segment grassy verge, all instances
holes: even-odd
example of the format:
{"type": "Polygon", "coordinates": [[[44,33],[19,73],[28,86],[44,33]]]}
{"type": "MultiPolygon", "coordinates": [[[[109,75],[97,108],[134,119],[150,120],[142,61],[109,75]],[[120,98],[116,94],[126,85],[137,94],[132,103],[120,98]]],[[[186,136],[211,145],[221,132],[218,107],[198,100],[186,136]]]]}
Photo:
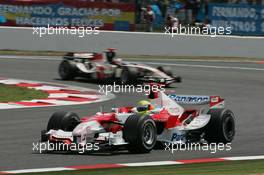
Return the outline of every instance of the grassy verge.
{"type": "MultiPolygon", "coordinates": [[[[257,61],[264,60],[264,56],[263,59],[253,58],[235,57],[211,57],[193,56],[159,56],[141,55],[118,55],[119,57],[129,59],[160,59],[158,60],[165,59],[169,59],[174,60],[172,59],[182,60],[182,59],[186,60],[190,59],[205,60],[216,60],[235,61],[257,61]]],[[[66,52],[62,52],[46,51],[25,51],[7,50],[0,50],[0,55],[11,55],[30,56],[62,56],[66,54],[66,52]]]]}
{"type": "Polygon", "coordinates": [[[34,99],[47,98],[48,96],[48,94],[42,91],[33,89],[29,89],[24,87],[20,87],[13,85],[8,85],[0,84],[0,102],[15,102],[23,100],[30,100],[34,99]]]}
{"type": "Polygon", "coordinates": [[[196,164],[178,165],[161,166],[151,167],[120,168],[112,169],[89,170],[69,171],[56,172],[38,173],[30,173],[27,175],[38,175],[36,174],[45,175],[88,175],[86,174],[93,175],[115,175],[119,174],[119,175],[123,174],[128,175],[163,175],[161,174],[168,175],[189,175],[193,174],[198,175],[264,175],[264,160],[253,160],[251,161],[239,161],[229,162],[207,163],[196,164]]]}

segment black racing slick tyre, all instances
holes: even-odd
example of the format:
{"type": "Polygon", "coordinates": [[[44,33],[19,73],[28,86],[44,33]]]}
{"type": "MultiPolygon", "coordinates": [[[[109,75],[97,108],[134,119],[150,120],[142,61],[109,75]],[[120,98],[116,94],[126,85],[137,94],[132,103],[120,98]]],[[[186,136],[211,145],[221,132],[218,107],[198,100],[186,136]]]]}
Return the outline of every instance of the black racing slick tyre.
{"type": "Polygon", "coordinates": [[[156,143],[157,139],[157,131],[155,123],[151,117],[149,116],[139,116],[135,114],[134,114],[130,116],[129,116],[124,125],[123,132],[123,137],[125,141],[129,143],[128,148],[129,152],[134,153],[147,153],[151,151],[154,147],[156,143]]]}
{"type": "Polygon", "coordinates": [[[211,115],[211,118],[209,122],[205,128],[205,133],[204,137],[207,142],[210,143],[230,143],[234,139],[235,133],[235,119],[234,115],[232,111],[228,109],[210,109],[208,113],[209,114],[211,115]]]}
{"type": "Polygon", "coordinates": [[[60,63],[59,68],[59,74],[62,80],[73,80],[75,78],[77,73],[76,72],[75,64],[74,66],[70,61],[64,60],[60,63]]]}
{"type": "Polygon", "coordinates": [[[128,67],[123,67],[122,70],[120,78],[120,84],[136,84],[137,82],[138,72],[136,68],[128,67]]]}
{"type": "Polygon", "coordinates": [[[48,122],[47,129],[47,131],[52,130],[50,129],[58,130],[60,129],[64,131],[73,131],[74,128],[80,123],[80,119],[78,115],[74,113],[70,112],[58,111],[59,112],[55,112],[50,118],[48,122]]]}

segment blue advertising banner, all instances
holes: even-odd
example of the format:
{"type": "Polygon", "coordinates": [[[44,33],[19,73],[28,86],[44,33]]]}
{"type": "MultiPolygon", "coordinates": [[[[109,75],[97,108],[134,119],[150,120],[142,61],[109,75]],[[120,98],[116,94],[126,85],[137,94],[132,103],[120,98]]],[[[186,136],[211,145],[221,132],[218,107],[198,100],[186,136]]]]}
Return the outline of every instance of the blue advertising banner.
{"type": "Polygon", "coordinates": [[[211,25],[217,27],[232,27],[232,34],[243,35],[264,35],[264,6],[257,5],[235,4],[226,4],[210,3],[209,6],[209,18],[211,22],[211,25]]]}

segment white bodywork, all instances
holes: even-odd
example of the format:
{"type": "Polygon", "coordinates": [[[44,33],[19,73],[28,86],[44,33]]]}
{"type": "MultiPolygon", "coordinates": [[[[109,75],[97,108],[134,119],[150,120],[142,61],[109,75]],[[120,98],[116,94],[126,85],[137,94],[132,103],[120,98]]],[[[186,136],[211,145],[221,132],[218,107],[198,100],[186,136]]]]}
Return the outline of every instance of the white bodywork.
{"type": "MultiPolygon", "coordinates": [[[[84,73],[91,74],[96,73],[97,71],[96,67],[100,66],[105,68],[104,70],[104,74],[114,74],[116,78],[117,78],[121,77],[121,73],[122,69],[117,66],[113,64],[108,63],[106,59],[104,58],[99,60],[93,61],[89,60],[89,58],[92,58],[92,54],[90,53],[81,53],[79,54],[77,53],[73,56],[76,57],[73,61],[73,62],[80,71],[84,73]],[[85,59],[85,62],[83,62],[83,59],[85,59]]],[[[148,70],[154,74],[151,76],[157,77],[161,77],[167,79],[171,79],[173,78],[169,76],[165,74],[165,73],[147,65],[142,64],[138,64],[126,62],[123,62],[122,59],[118,58],[115,60],[119,63],[121,63],[120,65],[128,67],[138,68],[141,69],[148,70]]]]}

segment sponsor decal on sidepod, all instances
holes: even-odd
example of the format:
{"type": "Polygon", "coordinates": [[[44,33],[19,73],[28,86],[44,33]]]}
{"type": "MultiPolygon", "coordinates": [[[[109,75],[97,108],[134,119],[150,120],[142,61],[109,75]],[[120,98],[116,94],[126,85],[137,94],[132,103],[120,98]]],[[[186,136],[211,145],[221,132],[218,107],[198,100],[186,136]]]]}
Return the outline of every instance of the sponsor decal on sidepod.
{"type": "Polygon", "coordinates": [[[205,104],[210,102],[210,96],[198,96],[182,95],[171,94],[167,96],[169,96],[169,97],[177,102],[188,104],[205,104]]]}

